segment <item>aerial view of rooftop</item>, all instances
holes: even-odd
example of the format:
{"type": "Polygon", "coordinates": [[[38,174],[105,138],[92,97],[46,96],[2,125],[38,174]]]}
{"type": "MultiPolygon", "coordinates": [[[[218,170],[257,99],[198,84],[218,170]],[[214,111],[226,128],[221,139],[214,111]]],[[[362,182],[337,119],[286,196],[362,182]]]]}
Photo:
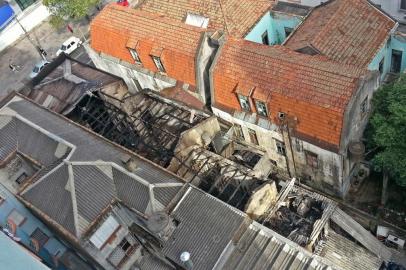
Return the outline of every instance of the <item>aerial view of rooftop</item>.
{"type": "Polygon", "coordinates": [[[0,0],[0,270],[359,270],[406,270],[406,0],[7,0],[0,0]]]}

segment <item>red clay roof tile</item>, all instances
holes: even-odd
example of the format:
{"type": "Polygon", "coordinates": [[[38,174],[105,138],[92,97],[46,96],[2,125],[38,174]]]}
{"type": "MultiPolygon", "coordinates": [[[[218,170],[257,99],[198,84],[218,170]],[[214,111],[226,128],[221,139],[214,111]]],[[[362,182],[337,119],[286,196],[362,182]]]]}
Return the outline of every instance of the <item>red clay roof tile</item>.
{"type": "Polygon", "coordinates": [[[366,68],[381,48],[391,30],[396,24],[393,20],[384,14],[372,5],[366,0],[331,0],[331,1],[316,7],[286,42],[284,45],[294,50],[297,50],[309,46],[314,48],[324,55],[341,63],[354,65],[366,68]]]}
{"type": "Polygon", "coordinates": [[[140,9],[160,14],[163,14],[178,21],[184,22],[188,13],[201,15],[209,19],[208,29],[223,30],[235,37],[243,37],[247,32],[273,5],[275,1],[269,0],[184,0],[144,0],[139,6],[140,9]]]}
{"type": "Polygon", "coordinates": [[[226,42],[214,69],[213,77],[215,101],[215,106],[225,107],[236,110],[241,110],[237,97],[233,89],[241,82],[245,85],[256,85],[255,90],[251,97],[266,102],[271,113],[271,118],[276,119],[279,111],[287,113],[298,118],[297,132],[334,146],[339,146],[344,111],[351,97],[358,88],[359,78],[367,71],[357,67],[339,64],[326,59],[326,57],[304,55],[281,46],[267,46],[247,41],[230,39],[226,42]]]}
{"type": "Polygon", "coordinates": [[[157,71],[154,63],[151,58],[151,54],[159,54],[169,77],[195,85],[195,70],[194,65],[196,52],[200,44],[200,40],[204,30],[196,27],[190,26],[172,19],[165,18],[161,15],[120,6],[114,4],[110,4],[103,9],[91,23],[91,45],[94,50],[110,55],[130,63],[135,63],[128,49],[129,48],[135,48],[141,60],[143,67],[153,71],[157,71]]]}

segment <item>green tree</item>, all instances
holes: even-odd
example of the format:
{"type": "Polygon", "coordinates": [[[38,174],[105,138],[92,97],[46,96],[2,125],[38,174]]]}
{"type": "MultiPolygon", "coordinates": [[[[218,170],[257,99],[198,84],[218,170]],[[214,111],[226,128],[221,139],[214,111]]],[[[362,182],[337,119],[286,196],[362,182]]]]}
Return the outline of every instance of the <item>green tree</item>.
{"type": "Polygon", "coordinates": [[[370,124],[366,132],[369,147],[378,149],[372,159],[375,170],[383,172],[386,175],[395,180],[398,185],[402,186],[406,186],[406,75],[402,75],[398,80],[391,84],[382,86],[375,94],[372,102],[373,106],[373,112],[370,120],[370,124]]]}
{"type": "Polygon", "coordinates": [[[79,19],[84,17],[88,14],[89,10],[99,4],[100,0],[43,0],[43,4],[47,7],[51,14],[51,24],[56,27],[59,27],[64,24],[65,21],[70,20],[74,20],[79,19]]]}

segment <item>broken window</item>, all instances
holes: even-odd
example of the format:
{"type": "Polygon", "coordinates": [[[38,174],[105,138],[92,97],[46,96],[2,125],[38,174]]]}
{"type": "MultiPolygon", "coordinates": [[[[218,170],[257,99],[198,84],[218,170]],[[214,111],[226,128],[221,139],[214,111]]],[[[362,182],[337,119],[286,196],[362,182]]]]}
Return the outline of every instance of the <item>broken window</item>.
{"type": "Polygon", "coordinates": [[[386,58],[383,57],[379,64],[379,70],[380,74],[383,74],[384,64],[384,59],[386,58]]]}
{"type": "Polygon", "coordinates": [[[186,19],[185,23],[189,25],[190,25],[202,28],[208,28],[209,18],[204,17],[200,15],[188,13],[186,19]]]}
{"type": "Polygon", "coordinates": [[[362,118],[364,116],[365,116],[368,110],[368,95],[362,102],[360,105],[360,110],[362,118]]]}
{"type": "Polygon", "coordinates": [[[238,94],[238,97],[242,110],[247,111],[251,111],[249,102],[248,97],[238,94]]]}
{"type": "Polygon", "coordinates": [[[286,38],[293,32],[293,28],[288,27],[284,27],[285,32],[285,36],[286,38]]]}
{"type": "Polygon", "coordinates": [[[257,109],[257,113],[262,116],[267,117],[268,115],[266,105],[264,102],[259,101],[255,101],[256,109],[257,109]]]}
{"type": "Polygon", "coordinates": [[[286,151],[285,144],[283,142],[276,140],[275,141],[276,145],[277,153],[284,156],[286,155],[286,151]]]}
{"type": "Polygon", "coordinates": [[[248,129],[250,139],[251,143],[256,144],[254,145],[259,145],[256,132],[254,130],[250,129],[248,129]]]}
{"type": "Polygon", "coordinates": [[[392,54],[391,71],[393,73],[400,73],[401,69],[402,57],[402,51],[396,50],[392,50],[392,54]]]}
{"type": "Polygon", "coordinates": [[[303,146],[301,141],[297,138],[295,138],[295,144],[296,150],[297,152],[301,152],[303,150],[303,146]]]}
{"type": "Polygon", "coordinates": [[[41,229],[37,228],[36,228],[30,237],[30,246],[34,251],[39,252],[40,250],[45,244],[49,239],[49,238],[41,229]]]}
{"type": "Polygon", "coordinates": [[[266,45],[267,45],[271,44],[269,42],[268,32],[266,30],[262,35],[262,43],[266,45]]]}
{"type": "Polygon", "coordinates": [[[112,265],[118,268],[120,268],[128,259],[133,253],[135,250],[136,244],[135,240],[131,235],[127,235],[117,246],[110,255],[109,254],[108,260],[112,265]]]}
{"type": "Polygon", "coordinates": [[[406,10],[406,0],[401,0],[400,3],[400,9],[402,10],[406,10]]]}
{"type": "Polygon", "coordinates": [[[152,57],[152,58],[156,66],[159,71],[164,73],[166,72],[162,62],[160,58],[161,57],[153,56],[152,57]]]}
{"type": "Polygon", "coordinates": [[[235,124],[234,125],[234,133],[236,137],[240,139],[244,139],[243,131],[241,125],[235,124]]]}
{"type": "Polygon", "coordinates": [[[315,169],[318,168],[318,155],[309,151],[305,151],[306,161],[307,165],[315,169]]]}
{"type": "Polygon", "coordinates": [[[141,63],[140,57],[139,56],[136,50],[135,49],[131,49],[131,47],[129,50],[131,54],[132,57],[136,63],[141,63]]]}

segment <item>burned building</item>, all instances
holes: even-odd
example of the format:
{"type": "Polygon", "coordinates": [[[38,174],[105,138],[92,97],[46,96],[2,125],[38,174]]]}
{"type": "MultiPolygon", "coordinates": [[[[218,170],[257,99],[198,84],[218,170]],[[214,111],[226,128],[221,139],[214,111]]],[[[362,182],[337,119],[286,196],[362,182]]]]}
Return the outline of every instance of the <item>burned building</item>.
{"type": "MultiPolygon", "coordinates": [[[[37,159],[43,162],[36,175],[28,178],[18,193],[19,199],[54,230],[75,247],[77,251],[100,269],[182,269],[193,263],[193,269],[201,270],[218,269],[310,269],[351,269],[363,267],[367,269],[378,269],[382,261],[397,260],[396,254],[379,244],[375,238],[338,208],[320,195],[305,192],[294,186],[292,181],[279,191],[277,200],[264,215],[265,220],[274,216],[289,201],[293,202],[290,210],[309,219],[310,208],[321,202],[322,211],[316,217],[306,249],[297,244],[299,237],[293,237],[289,240],[278,232],[278,228],[271,230],[267,221],[262,225],[243,212],[225,203],[168,171],[95,133],[20,96],[12,94],[3,102],[0,109],[1,117],[22,122],[31,129],[27,145],[36,148],[37,159]],[[358,266],[348,254],[343,253],[340,245],[353,248],[364,265],[358,266]],[[338,231],[329,234],[328,223],[334,223],[361,244],[357,244],[338,231]],[[317,204],[304,203],[308,198],[312,198],[317,204]],[[295,204],[294,196],[304,196],[295,204]]],[[[3,145],[14,145],[13,137],[8,125],[3,125],[0,129],[3,145]]],[[[180,142],[186,143],[186,135],[180,142]]]]}

